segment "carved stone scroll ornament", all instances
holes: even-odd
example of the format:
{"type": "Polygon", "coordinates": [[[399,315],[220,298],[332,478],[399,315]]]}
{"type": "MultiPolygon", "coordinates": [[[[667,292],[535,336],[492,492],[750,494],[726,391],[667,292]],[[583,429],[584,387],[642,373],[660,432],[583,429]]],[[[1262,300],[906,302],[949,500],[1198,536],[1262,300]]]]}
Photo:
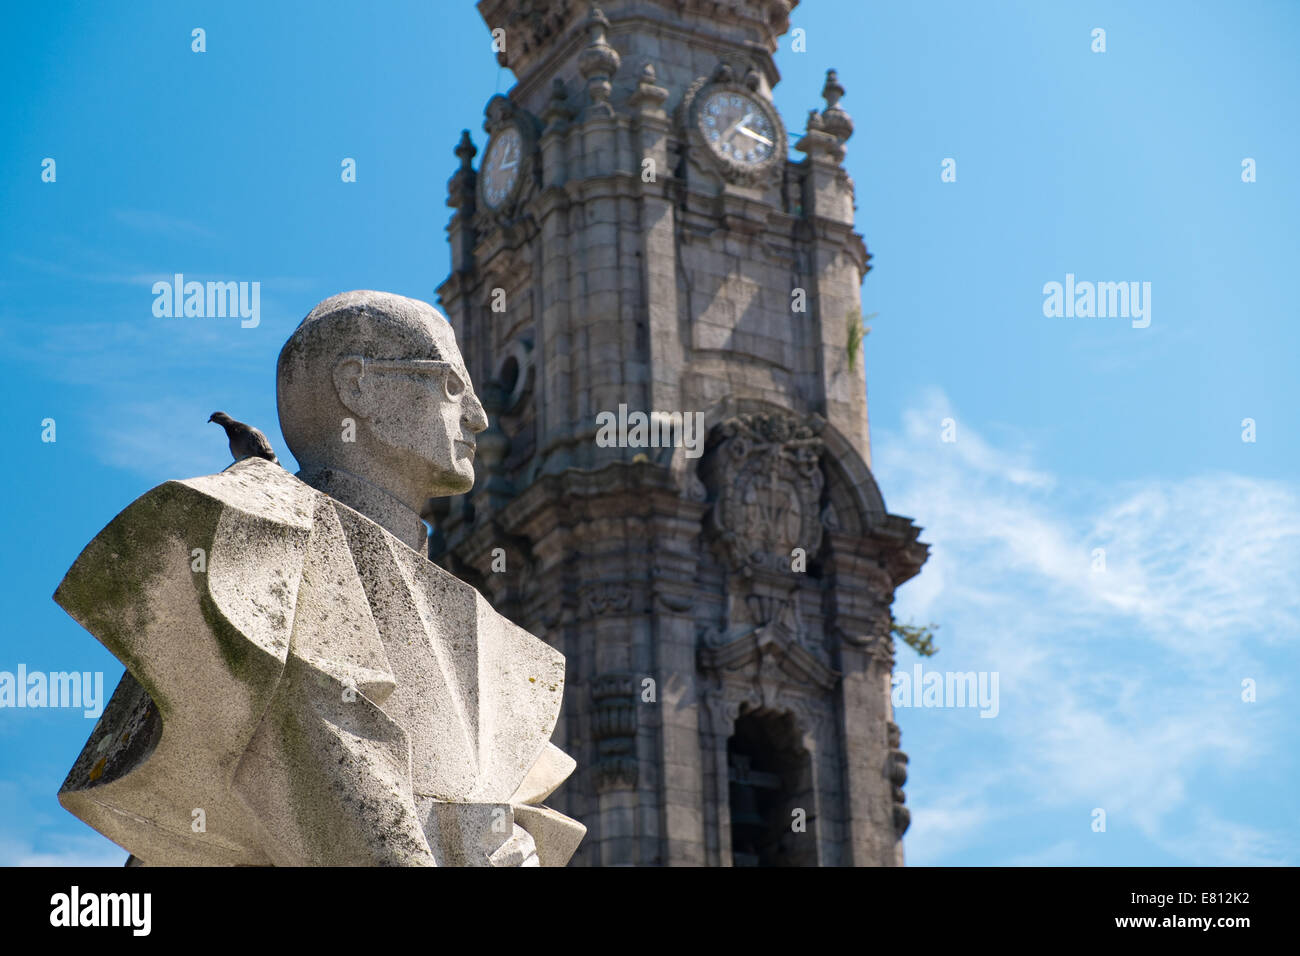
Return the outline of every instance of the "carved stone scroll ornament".
{"type": "Polygon", "coordinates": [[[603,792],[617,788],[634,788],[637,782],[638,770],[636,751],[637,709],[636,677],[629,673],[606,673],[597,677],[592,686],[592,734],[597,746],[599,756],[593,769],[598,791],[603,792]]]}
{"type": "Polygon", "coordinates": [[[584,618],[597,616],[607,613],[625,613],[631,607],[633,595],[630,587],[625,583],[617,581],[596,581],[582,587],[579,592],[580,616],[584,618]]]}

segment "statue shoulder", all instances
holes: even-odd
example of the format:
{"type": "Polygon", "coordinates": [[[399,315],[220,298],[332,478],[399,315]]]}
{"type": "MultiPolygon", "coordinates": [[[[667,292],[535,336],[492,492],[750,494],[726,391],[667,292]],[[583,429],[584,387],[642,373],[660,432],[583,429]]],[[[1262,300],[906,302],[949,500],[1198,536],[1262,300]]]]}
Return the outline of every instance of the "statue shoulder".
{"type": "Polygon", "coordinates": [[[214,662],[245,664],[255,684],[278,673],[288,648],[298,583],[313,527],[313,515],[318,493],[276,465],[262,459],[247,459],[219,474],[162,483],[126,506],[81,552],[57,589],[53,599],[120,658],[147,687],[148,671],[175,657],[177,670],[194,666],[194,655],[200,646],[216,655],[214,662]],[[212,640],[176,640],[177,634],[207,634],[212,640]]]}
{"type": "Polygon", "coordinates": [[[290,649],[304,567],[312,539],[315,492],[273,464],[259,459],[238,463],[221,474],[159,484],[123,509],[82,551],[59,585],[54,600],[121,661],[128,671],[59,794],[63,805],[124,845],[163,847],[178,860],[259,860],[259,851],[248,848],[238,805],[223,791],[281,684],[290,649]],[[206,806],[217,842],[200,850],[183,823],[177,831],[166,808],[206,806]]]}
{"type": "Polygon", "coordinates": [[[310,529],[316,502],[321,494],[278,465],[256,456],[235,463],[220,473],[165,483],[147,494],[151,494],[171,485],[177,485],[190,492],[218,502],[225,507],[232,508],[274,523],[310,529]]]}

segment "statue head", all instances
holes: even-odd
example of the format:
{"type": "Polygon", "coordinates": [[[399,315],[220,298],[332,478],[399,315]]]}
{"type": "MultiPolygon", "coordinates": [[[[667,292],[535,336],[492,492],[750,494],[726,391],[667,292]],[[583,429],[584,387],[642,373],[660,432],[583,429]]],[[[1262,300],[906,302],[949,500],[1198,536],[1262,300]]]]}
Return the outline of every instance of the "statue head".
{"type": "Polygon", "coordinates": [[[309,313],[283,347],[277,365],[277,401],[282,434],[305,475],[330,470],[347,472],[383,490],[417,513],[427,498],[466,493],[473,486],[475,435],[488,427],[485,412],[474,391],[448,322],[435,308],[424,302],[389,293],[357,290],[327,298],[309,313]]]}

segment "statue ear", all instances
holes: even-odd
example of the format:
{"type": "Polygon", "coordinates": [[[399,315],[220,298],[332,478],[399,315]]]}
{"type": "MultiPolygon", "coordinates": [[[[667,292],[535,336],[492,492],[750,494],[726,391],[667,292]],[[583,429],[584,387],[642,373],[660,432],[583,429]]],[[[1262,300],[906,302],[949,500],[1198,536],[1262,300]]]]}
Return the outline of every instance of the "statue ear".
{"type": "Polygon", "coordinates": [[[363,359],[358,356],[348,356],[339,360],[333,371],[333,380],[336,392],[341,402],[348,410],[363,415],[363,390],[364,368],[363,359]]]}

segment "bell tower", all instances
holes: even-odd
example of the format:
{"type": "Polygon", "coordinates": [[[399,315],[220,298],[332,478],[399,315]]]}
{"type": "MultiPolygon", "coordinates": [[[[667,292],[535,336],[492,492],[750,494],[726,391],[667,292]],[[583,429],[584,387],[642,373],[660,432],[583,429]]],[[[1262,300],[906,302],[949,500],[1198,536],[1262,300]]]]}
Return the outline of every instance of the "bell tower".
{"type": "Polygon", "coordinates": [[[906,765],[889,701],[893,589],[919,572],[928,552],[911,520],[888,513],[872,474],[861,341],[860,288],[870,258],[853,222],[853,185],[841,164],[853,126],[834,70],[802,132],[789,132],[770,95],[779,78],[772,58],[796,0],[606,0],[480,0],[477,6],[517,84],[486,103],[482,157],[467,131],[454,150],[460,165],[449,181],[451,273],[437,290],[491,421],[479,440],[474,491],[430,504],[430,557],[477,585],[502,613],[563,651],[568,662],[565,705],[554,741],[578,760],[578,770],[549,802],[589,828],[572,865],[901,865],[906,765]]]}

